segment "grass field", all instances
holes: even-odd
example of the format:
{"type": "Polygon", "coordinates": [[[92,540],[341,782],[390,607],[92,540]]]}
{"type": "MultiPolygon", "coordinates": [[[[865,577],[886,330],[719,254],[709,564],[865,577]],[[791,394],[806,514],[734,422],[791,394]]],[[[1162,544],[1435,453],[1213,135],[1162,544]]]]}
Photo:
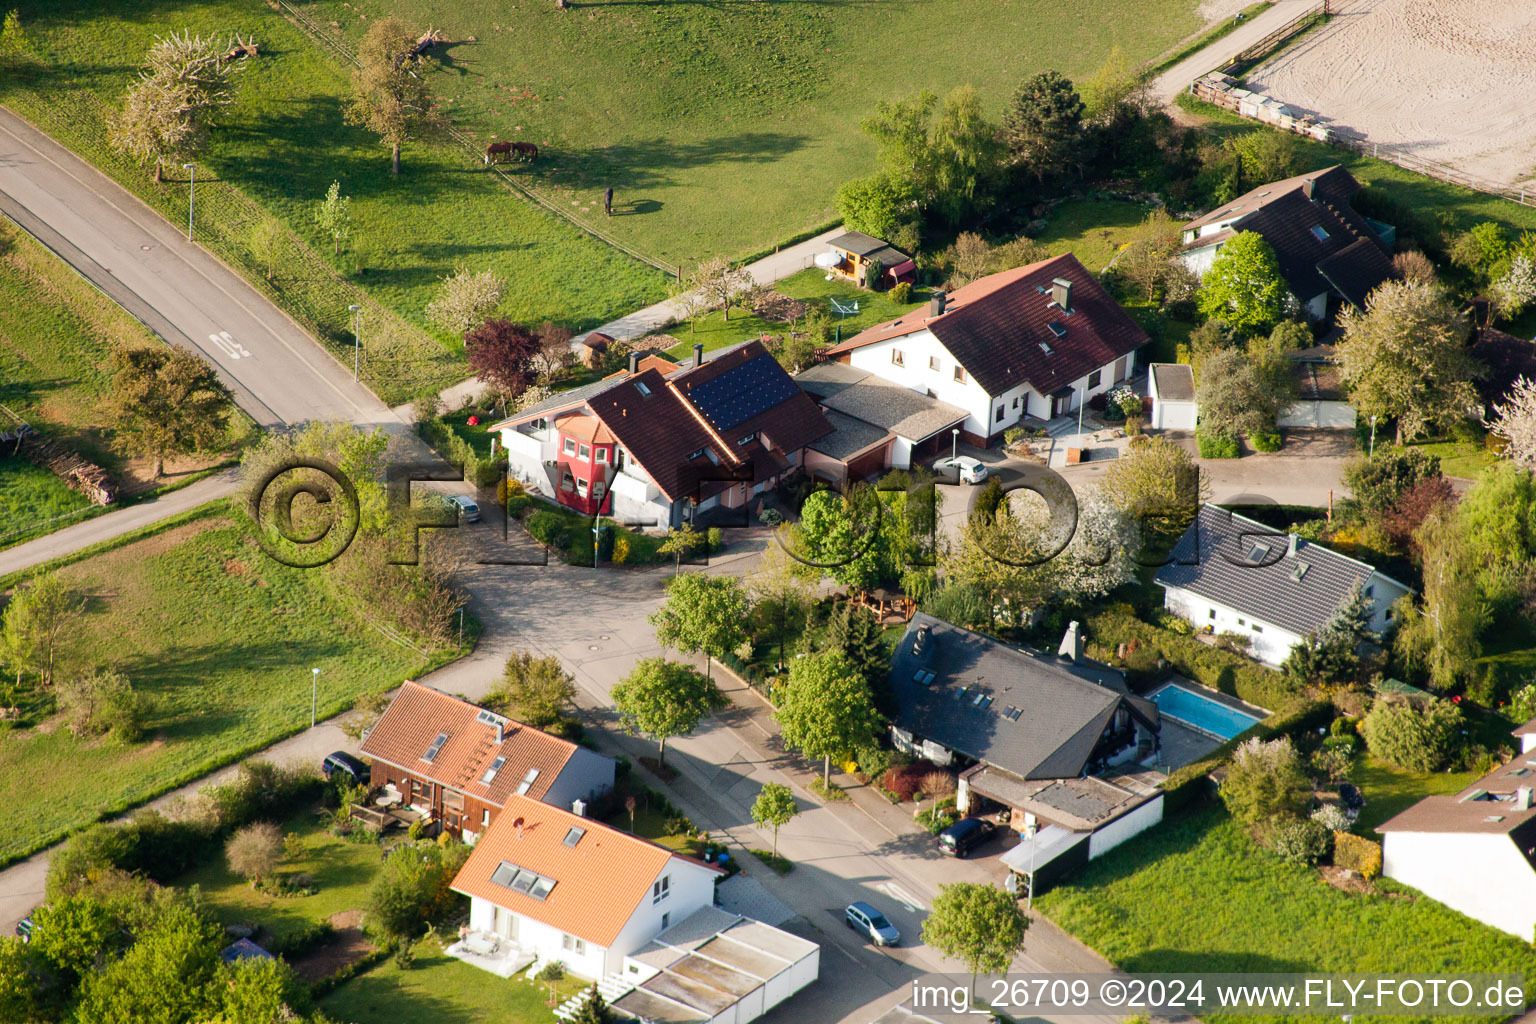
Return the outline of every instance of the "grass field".
{"type": "Polygon", "coordinates": [[[218,516],[189,523],[64,567],[58,573],[88,598],[85,621],[70,644],[61,671],[66,674],[99,665],[114,665],[154,702],[143,742],[127,746],[109,739],[81,741],[55,721],[10,733],[0,744],[0,801],[8,810],[11,826],[0,839],[0,862],[25,854],[104,814],[134,805],[309,725],[311,668],[320,668],[318,711],[322,718],[346,708],[358,694],[380,691],[425,668],[422,656],[391,643],[330,598],[320,574],[277,566],[252,546],[242,528],[218,516]]]}
{"type": "MultiPolygon", "coordinates": [[[[527,982],[519,975],[506,980],[443,954],[437,944],[426,940],[419,945],[413,966],[404,970],[390,962],[341,985],[320,1001],[319,1008],[330,1019],[358,1024],[470,1024],[474,1022],[497,1022],[501,1024],[544,1024],[552,1019],[547,984],[527,982]]],[[[584,986],[578,981],[569,978],[557,984],[558,999],[562,1001],[584,986]]]]}
{"type": "Polygon", "coordinates": [[[1062,202],[1050,212],[1046,228],[1034,239],[1047,248],[1052,257],[1072,251],[1087,269],[1096,274],[1109,264],[1120,248],[1141,237],[1143,224],[1151,208],[1144,204],[1112,199],[1079,199],[1062,202]]]}
{"type": "Polygon", "coordinates": [[[146,172],[113,153],[105,143],[104,115],[119,102],[138,61],[157,34],[177,30],[222,34],[238,31],[258,38],[262,53],[238,74],[237,103],[223,111],[210,148],[199,160],[199,240],[237,267],[337,351],[351,343],[349,306],[365,293],[377,303],[369,306],[363,375],[389,401],[404,401],[425,381],[448,383],[465,375],[456,339],[428,337],[422,314],[440,279],[461,262],[499,272],[508,282],[503,312],[520,320],[552,319],[588,327],[663,297],[663,277],[500,186],[463,150],[414,142],[406,147],[401,178],[390,176],[387,153],[372,135],[342,123],[349,76],[337,58],[264,4],[227,0],[128,0],[110,5],[66,0],[54,4],[24,3],[19,11],[40,62],[30,74],[7,79],[0,91],[6,104],[102,169],[172,220],[185,218],[187,187],[179,171],[157,187],[146,172]],[[336,259],[314,221],[313,208],[334,179],[352,199],[353,249],[336,259]],[[251,251],[250,232],[269,213],[294,231],[273,283],[266,282],[251,251]]]}
{"type": "Polygon", "coordinates": [[[383,862],[380,845],[353,843],[332,836],[324,826],[330,814],[309,809],[294,819],[279,823],[285,834],[298,834],[305,848],[301,857],[284,859],[278,873],[282,875],[304,874],[312,877],[316,895],[276,897],[260,892],[229,870],[226,860],[220,855],[201,867],[174,880],[178,887],[198,886],[203,908],[220,924],[246,924],[260,926],[281,940],[311,924],[326,922],[338,912],[363,908],[372,882],[383,862]]]}
{"type": "MultiPolygon", "coordinates": [[[[1536,952],[1526,943],[1469,919],[1427,898],[1347,894],[1322,883],[1316,871],[1282,862],[1259,849],[1222,809],[1210,807],[1171,820],[1090,864],[1067,885],[1041,897],[1041,909],[1057,923],[1124,969],[1133,972],[1313,972],[1506,971],[1531,975],[1536,969],[1536,952]]],[[[1389,881],[1382,888],[1402,892],[1389,881]]]]}
{"type": "Polygon", "coordinates": [[[1033,73],[1052,67],[1074,78],[1090,75],[1117,45],[1133,60],[1151,59],[1202,27],[1190,0],[1147,0],[1065,5],[1042,0],[901,0],[874,5],[856,0],[820,0],[808,3],[633,3],[620,0],[578,0],[562,11],[549,2],[469,0],[445,6],[425,0],[316,0],[303,9],[354,48],[374,18],[392,12],[415,29],[436,25],[451,42],[435,84],[461,126],[486,143],[497,138],[533,141],[543,153],[527,176],[574,208],[601,214],[601,192],[609,185],[615,189],[615,216],[602,227],[641,249],[685,267],[716,252],[740,257],[833,220],[832,198],[839,183],[873,170],[874,146],[857,128],[878,102],[929,89],[942,95],[962,83],[978,87],[992,116],[1033,73]]]}
{"type": "Polygon", "coordinates": [[[50,471],[13,456],[0,456],[0,547],[7,546],[65,516],[78,518],[78,514],[91,507],[91,502],[81,493],[72,489],[50,471]]]}

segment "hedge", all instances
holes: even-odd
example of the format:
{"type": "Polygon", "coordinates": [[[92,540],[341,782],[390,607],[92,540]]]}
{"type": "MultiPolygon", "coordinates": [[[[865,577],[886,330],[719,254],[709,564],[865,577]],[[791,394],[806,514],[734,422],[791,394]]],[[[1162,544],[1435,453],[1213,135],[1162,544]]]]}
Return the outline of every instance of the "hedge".
{"type": "Polygon", "coordinates": [[[1271,433],[1256,433],[1248,436],[1248,441],[1256,451],[1270,453],[1279,451],[1282,446],[1282,438],[1280,433],[1278,431],[1271,433]]]}
{"type": "Polygon", "coordinates": [[[1334,837],[1333,864],[1337,867],[1355,871],[1368,881],[1380,875],[1382,867],[1382,846],[1378,843],[1360,836],[1345,832],[1335,832],[1334,837]]]}
{"type": "Polygon", "coordinates": [[[1282,712],[1275,713],[1217,748],[1201,760],[1184,766],[1171,773],[1163,784],[1165,812],[1178,811],[1209,792],[1208,776],[1228,761],[1238,745],[1251,737],[1267,741],[1282,735],[1293,736],[1313,730],[1329,721],[1333,715],[1333,707],[1329,702],[1300,700],[1282,712]]]}
{"type": "Polygon", "coordinates": [[[1203,432],[1196,430],[1196,438],[1199,457],[1205,459],[1222,459],[1237,458],[1239,454],[1239,447],[1236,439],[1225,434],[1203,432]]]}
{"type": "Polygon", "coordinates": [[[482,487],[490,486],[500,478],[504,459],[495,455],[483,458],[474,451],[471,445],[440,420],[431,420],[419,425],[419,434],[427,444],[457,467],[462,466],[464,479],[482,487]]]}

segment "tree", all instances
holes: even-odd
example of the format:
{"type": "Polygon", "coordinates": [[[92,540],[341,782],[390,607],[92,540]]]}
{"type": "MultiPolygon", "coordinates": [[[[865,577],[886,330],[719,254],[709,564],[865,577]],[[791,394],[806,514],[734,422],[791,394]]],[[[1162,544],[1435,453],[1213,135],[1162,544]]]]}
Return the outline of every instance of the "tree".
{"type": "Polygon", "coordinates": [[[55,572],[34,577],[19,585],[6,607],[4,617],[0,622],[0,650],[4,651],[6,662],[16,670],[18,687],[26,670],[34,671],[45,690],[54,684],[57,664],[83,614],[85,599],[72,589],[55,572]]]}
{"type": "Polygon", "coordinates": [[[1455,532],[1476,569],[1473,578],[1478,589],[1497,611],[1507,610],[1517,601],[1533,594],[1536,583],[1536,475],[1509,462],[1499,462],[1483,472],[1464,496],[1456,510],[1455,532]]]}
{"type": "Polygon", "coordinates": [[[1085,108],[1071,81],[1054,70],[1046,70],[1037,74],[1022,86],[1005,112],[1001,123],[1001,137],[1015,163],[1029,170],[1039,181],[1064,175],[1078,167],[1082,158],[1082,120],[1085,108]]]}
{"type": "Polygon", "coordinates": [[[571,1024],[615,1024],[617,1017],[600,992],[595,981],[586,991],[586,998],[576,1010],[575,1014],[570,1018],[571,1024]]]}
{"type": "Polygon", "coordinates": [[[648,620],[656,629],[657,640],[664,646],[689,654],[702,653],[706,656],[706,678],[712,677],[712,661],[723,657],[747,641],[748,602],[739,578],[732,576],[689,575],[673,575],[667,582],[668,599],[648,620]]]}
{"type": "Polygon", "coordinates": [[[1508,234],[1502,226],[1494,222],[1482,222],[1454,238],[1449,248],[1449,254],[1453,263],[1469,271],[1481,283],[1486,284],[1498,278],[1507,269],[1511,253],[1511,246],[1508,234]]]}
{"type": "Polygon", "coordinates": [[[1483,369],[1465,348],[1470,325],[1444,292],[1431,286],[1403,281],[1388,281],[1371,294],[1364,312],[1347,308],[1340,318],[1344,333],[1337,348],[1345,384],[1361,417],[1377,416],[1396,419],[1396,440],[1400,444],[1438,426],[1447,426],[1474,413],[1478,395],[1472,381],[1483,369]]]}
{"type": "Polygon", "coordinates": [[[845,182],[836,192],[834,204],[848,229],[860,231],[881,239],[894,240],[905,226],[912,224],[919,215],[917,200],[911,184],[887,171],[880,172],[845,182]]]}
{"type": "Polygon", "coordinates": [[[465,351],[469,366],[476,371],[477,378],[488,383],[506,400],[513,401],[538,378],[532,362],[539,349],[537,338],[524,327],[509,320],[496,319],[487,321],[465,334],[465,351]]]}
{"type": "MultiPolygon", "coordinates": [[[[339,256],[340,248],[351,232],[350,197],[342,195],[339,179],[329,187],[324,199],[319,202],[316,211],[316,221],[323,232],[333,239],[333,254],[339,256]]],[[[430,320],[432,307],[428,306],[428,315],[430,320]]],[[[461,329],[453,333],[463,333],[461,329]]]]}
{"type": "Polygon", "coordinates": [[[984,117],[979,93],[968,84],[958,87],[945,97],[933,129],[931,147],[934,171],[934,209],[949,224],[958,224],[969,218],[990,196],[996,180],[1001,156],[1001,147],[997,140],[997,127],[984,117]]]}
{"type": "Polygon", "coordinates": [[[135,693],[127,677],[112,669],[100,669],[61,683],[58,687],[58,704],[67,714],[71,731],[77,735],[94,736],[110,733],[122,741],[129,742],[138,739],[142,731],[142,720],[145,708],[141,696],[135,693]]]}
{"type": "Polygon", "coordinates": [[[556,374],[573,363],[575,356],[571,349],[571,341],[573,334],[569,329],[546,320],[537,331],[539,350],[535,357],[535,364],[541,379],[548,381],[556,374]]]}
{"type": "MultiPolygon", "coordinates": [[[[308,1004],[308,993],[285,961],[278,958],[243,958],[230,965],[227,970],[229,977],[223,992],[222,1012],[211,1024],[301,1024],[304,1020],[293,1009],[308,1004]]],[[[317,1016],[313,1024],[324,1024],[317,1016]]]]}
{"type": "Polygon", "coordinates": [[[1200,429],[1235,437],[1274,432],[1277,415],[1295,398],[1296,389],[1288,365],[1279,372],[1263,373],[1247,355],[1235,349],[1228,349],[1213,354],[1202,362],[1197,390],[1200,429]]]}
{"type": "Polygon", "coordinates": [[[283,834],[276,824],[268,822],[255,822],[239,829],[226,841],[225,852],[230,870],[253,884],[271,876],[280,864],[284,854],[283,834]]]}
{"type": "Polygon", "coordinates": [[[231,394],[212,365],[195,355],[176,347],[119,349],[116,353],[110,403],[122,447],[131,453],[154,456],[156,479],[163,474],[166,457],[211,450],[224,439],[231,408],[231,394]]]}
{"type": "Polygon", "coordinates": [[[1236,161],[1241,182],[1248,186],[1256,186],[1261,183],[1278,181],[1291,177],[1301,171],[1299,143],[1294,135],[1283,132],[1248,132],[1229,138],[1226,145],[1236,161]]]}
{"type": "MultiPolygon", "coordinates": [[[[993,185],[1001,158],[996,126],[984,119],[978,94],[968,85],[953,90],[940,105],[939,99],[927,90],[905,100],[878,102],[875,112],[861,123],[861,129],[875,140],[882,170],[853,189],[848,186],[838,194],[840,210],[851,200],[862,197],[864,206],[880,211],[890,227],[916,221],[926,209],[952,224],[967,218],[993,185]],[[901,209],[911,210],[904,217],[898,213],[901,209]]],[[[892,234],[885,234],[887,241],[898,242],[892,234]]]]}
{"type": "Polygon", "coordinates": [[[810,757],[821,757],[824,762],[823,787],[830,787],[830,758],[872,744],[882,725],[867,681],[857,672],[840,651],[824,651],[798,660],[791,666],[788,679],[775,688],[776,717],[780,724],[785,745],[810,757]]]}
{"type": "Polygon", "coordinates": [[[803,547],[795,553],[842,585],[867,590],[894,573],[885,525],[886,511],[879,492],[860,483],[842,494],[826,490],[817,491],[808,496],[802,505],[799,538],[803,547]]]}
{"type": "Polygon", "coordinates": [[[556,656],[537,657],[529,651],[513,653],[508,659],[501,682],[485,699],[485,704],[537,728],[543,728],[558,721],[566,709],[573,703],[576,693],[574,676],[566,671],[556,656]]]}
{"type": "Polygon", "coordinates": [[[1450,481],[1439,474],[1421,480],[1403,493],[1381,518],[1382,526],[1389,538],[1419,555],[1416,535],[1425,520],[1442,505],[1455,502],[1458,498],[1450,481]]]}
{"type": "Polygon", "coordinates": [[[215,1014],[220,1003],[222,929],[180,901],[162,900],[148,914],[149,920],[139,927],[133,943],[124,954],[84,978],[74,1019],[102,1024],[142,1024],[149,1021],[170,1022],[204,1021],[215,1014]]]}
{"type": "Polygon", "coordinates": [[[358,49],[359,68],[352,75],[352,99],[346,111],[347,122],[364,128],[376,134],[391,153],[391,173],[399,174],[402,145],[408,140],[436,130],[441,122],[424,74],[425,56],[412,60],[407,57],[415,42],[400,20],[391,16],[373,22],[358,49]]]}
{"type": "MultiPolygon", "coordinates": [[[[868,684],[872,694],[879,698],[888,694],[887,679],[889,671],[890,650],[884,638],[882,626],[872,610],[851,601],[844,601],[835,607],[829,620],[824,641],[825,649],[841,652],[849,664],[868,684]]],[[[883,702],[877,698],[877,705],[883,702]]]]}
{"type": "MultiPolygon", "coordinates": [[[[755,573],[747,580],[747,587],[753,597],[752,618],[759,637],[765,637],[777,648],[777,669],[782,672],[785,662],[785,646],[790,637],[797,635],[808,619],[811,601],[811,587],[819,576],[818,572],[790,555],[778,540],[768,545],[755,573]]],[[[783,524],[776,531],[781,536],[788,536],[796,530],[793,524],[783,524]]]]}
{"type": "Polygon", "coordinates": [[[1345,468],[1344,479],[1357,506],[1370,518],[1380,517],[1406,493],[1423,481],[1441,477],[1439,458],[1418,448],[1384,447],[1372,457],[1361,457],[1350,461],[1345,468]]]}
{"type": "Polygon", "coordinates": [[[501,279],[490,269],[474,272],[461,263],[453,274],[444,278],[435,297],[426,307],[425,314],[429,323],[453,335],[460,336],[485,322],[500,303],[504,287],[501,279]]]}
{"type": "Polygon", "coordinates": [[[1363,643],[1376,641],[1377,637],[1370,629],[1370,608],[1358,584],[1322,629],[1314,635],[1309,635],[1290,652],[1283,666],[1288,677],[1300,684],[1353,682],[1360,669],[1360,648],[1363,643]]]}
{"type": "Polygon", "coordinates": [[[614,687],[611,696],[624,728],[631,733],[649,736],[659,741],[658,763],[664,765],[666,743],[668,739],[689,734],[706,715],[723,709],[729,702],[714,683],[690,666],[656,657],[639,661],[634,670],[614,687]]]}
{"type": "Polygon", "coordinates": [[[470,847],[459,844],[422,843],[395,847],[371,885],[365,907],[367,923],[386,941],[394,943],[422,935],[430,923],[452,909],[457,898],[450,888],[452,881],[470,852],[470,847]]]}
{"type": "Polygon", "coordinates": [[[286,230],[279,221],[271,217],[263,217],[251,227],[250,244],[253,255],[263,268],[264,275],[268,281],[275,280],[275,267],[287,262],[290,249],[286,230]]]}
{"type": "Polygon", "coordinates": [[[1198,511],[1200,505],[1209,500],[1210,484],[1203,478],[1189,453],[1166,438],[1150,438],[1128,447],[1124,455],[1111,464],[1100,486],[1103,498],[1129,516],[1144,529],[1167,534],[1181,532],[1198,511]]]}
{"type": "Polygon", "coordinates": [[[1208,317],[1221,319],[1242,335],[1266,333],[1287,314],[1293,301],[1280,271],[1274,251],[1259,233],[1246,231],[1239,233],[1220,248],[1204,278],[1198,299],[1199,310],[1208,317]]]}
{"type": "Polygon", "coordinates": [[[552,1007],[556,1005],[557,999],[557,983],[565,978],[566,974],[563,964],[557,960],[552,960],[544,963],[535,975],[533,980],[546,983],[549,994],[548,1005],[552,1007]]]}
{"type": "Polygon", "coordinates": [[[792,791],[786,786],[776,783],[767,783],[762,788],[751,809],[752,821],[759,827],[771,827],[773,831],[771,854],[777,857],[777,836],[780,828],[788,823],[799,812],[792,791]]]}
{"type": "Polygon", "coordinates": [[[1480,567],[1472,547],[1464,541],[1456,516],[1444,506],[1428,516],[1416,535],[1422,555],[1423,585],[1420,598],[1400,602],[1401,611],[1396,638],[1397,651],[1407,665],[1427,672],[1432,687],[1443,690],[1453,687],[1482,652],[1480,635],[1491,619],[1491,611],[1476,583],[1480,567]]]}
{"type": "Polygon", "coordinates": [[[695,529],[690,522],[684,521],[669,530],[667,537],[658,548],[661,553],[673,555],[675,561],[674,574],[679,573],[682,558],[691,556],[694,551],[707,543],[707,535],[695,529]]]}
{"type": "Polygon", "coordinates": [[[1312,798],[1312,787],[1299,757],[1287,736],[1264,742],[1254,736],[1237,747],[1219,793],[1228,810],[1238,821],[1251,825],[1282,815],[1298,815],[1305,809],[1312,798]]]}
{"type": "Polygon", "coordinates": [[[1408,771],[1423,772],[1437,771],[1447,764],[1459,743],[1464,722],[1461,710],[1449,701],[1435,700],[1421,706],[1408,701],[1378,699],[1361,723],[1360,730],[1371,753],[1386,762],[1408,771]]]}
{"type": "Polygon", "coordinates": [[[1433,286],[1438,283],[1437,273],[1434,263],[1422,252],[1415,250],[1404,250],[1396,253],[1392,258],[1393,274],[1396,279],[1433,286]]]}
{"type": "Polygon", "coordinates": [[[1152,300],[1160,289],[1165,289],[1174,278],[1176,266],[1181,268],[1183,263],[1176,263],[1176,255],[1182,244],[1181,225],[1160,208],[1148,215],[1137,238],[1126,247],[1115,262],[1115,268],[1146,300],[1152,300]]]}
{"type": "Polygon", "coordinates": [[[31,45],[27,36],[17,9],[12,9],[6,13],[0,25],[0,67],[13,68],[25,62],[31,52],[31,45]]]}
{"type": "Polygon", "coordinates": [[[233,102],[228,76],[242,65],[225,59],[227,48],[217,40],[179,32],[155,39],[120,111],[108,119],[109,144],[144,165],[153,165],[155,182],[159,184],[164,164],[192,158],[205,144],[212,110],[233,102]]]}
{"type": "Polygon", "coordinates": [[[1486,424],[1491,433],[1505,440],[1503,456],[1522,468],[1531,471],[1536,471],[1536,381],[1522,376],[1515,381],[1504,401],[1493,406],[1493,418],[1486,424]]]}
{"type": "Polygon", "coordinates": [[[1087,116],[1092,120],[1103,122],[1113,120],[1127,111],[1138,112],[1145,107],[1149,78],[1141,66],[1128,58],[1119,46],[1114,46],[1102,66],[1081,85],[1087,116]]]}
{"type": "Polygon", "coordinates": [[[721,310],[725,321],[729,321],[729,309],[752,282],[749,270],[734,267],[723,257],[714,257],[699,264],[692,277],[692,290],[703,298],[705,311],[721,310]]]}
{"type": "Polygon", "coordinates": [[[963,962],[971,972],[971,988],[974,993],[975,976],[979,971],[998,972],[1007,970],[1022,947],[1029,923],[1014,896],[993,885],[961,882],[942,884],[922,928],[922,941],[940,952],[963,962]]]}

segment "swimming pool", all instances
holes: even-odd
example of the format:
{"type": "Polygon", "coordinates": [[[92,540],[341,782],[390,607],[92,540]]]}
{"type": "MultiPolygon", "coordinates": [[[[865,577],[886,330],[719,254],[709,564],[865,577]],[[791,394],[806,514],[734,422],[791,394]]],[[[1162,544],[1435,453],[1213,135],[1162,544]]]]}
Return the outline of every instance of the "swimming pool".
{"type": "Polygon", "coordinates": [[[1161,713],[1190,727],[1225,740],[1235,737],[1259,721],[1260,717],[1228,706],[1175,683],[1169,683],[1152,694],[1151,699],[1157,704],[1161,713]]]}

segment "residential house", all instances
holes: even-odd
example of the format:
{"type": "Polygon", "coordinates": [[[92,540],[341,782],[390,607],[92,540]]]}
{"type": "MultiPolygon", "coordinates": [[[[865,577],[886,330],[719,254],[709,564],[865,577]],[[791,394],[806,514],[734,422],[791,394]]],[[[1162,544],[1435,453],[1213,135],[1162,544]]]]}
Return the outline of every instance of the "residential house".
{"type": "Polygon", "coordinates": [[[808,444],[804,462],[807,472],[840,483],[848,479],[861,479],[885,469],[909,469],[915,462],[950,450],[953,440],[951,433],[970,416],[965,410],[888,381],[867,370],[832,361],[813,366],[796,376],[795,382],[818,402],[834,431],[808,444]]]}
{"type": "Polygon", "coordinates": [[[1068,254],[979,279],[948,294],[936,293],[927,306],[866,330],[827,350],[826,356],[967,412],[961,435],[968,444],[988,446],[1029,415],[1043,421],[1072,412],[1094,394],[1105,391],[1134,374],[1136,352],[1150,339],[1074,256],[1068,254]]]}
{"type": "Polygon", "coordinates": [[[1022,875],[1036,875],[1037,891],[1075,867],[1162,820],[1161,773],[1145,767],[1157,761],[1162,720],[1156,703],[1130,693],[1120,672],[1083,655],[1083,635],[1073,622],[1057,655],[1011,646],[919,612],[913,617],[892,658],[890,679],[896,707],[890,734],[896,748],[937,763],[961,765],[956,805],[965,813],[978,814],[994,802],[1009,810],[1011,826],[1022,833],[1039,829],[1025,844],[1038,844],[1033,865],[1028,864],[1031,847],[1005,853],[1005,863],[1022,875]]]}
{"type": "Polygon", "coordinates": [[[827,272],[829,278],[838,278],[875,291],[884,290],[899,282],[912,282],[915,278],[915,263],[911,257],[882,240],[857,231],[849,231],[830,240],[828,251],[817,255],[814,262],[827,272]]]}
{"type": "Polygon", "coordinates": [[[568,808],[607,793],[614,785],[616,762],[608,757],[421,684],[407,680],[363,742],[361,752],[371,765],[371,782],[374,787],[393,787],[402,804],[431,816],[446,831],[474,844],[509,800],[518,795],[568,808]]]}
{"type": "Polygon", "coordinates": [[[714,507],[740,508],[776,485],[786,472],[800,465],[805,446],[834,430],[813,399],[803,393],[761,344],[754,340],[712,353],[706,361],[702,345],[696,345],[693,358],[685,367],[661,358],[632,356],[627,371],[554,396],[495,425],[507,454],[510,475],[533,491],[584,514],[608,514],[632,525],[670,527],[714,507]]]}
{"type": "Polygon", "coordinates": [[[1153,580],[1165,589],[1165,607],[1200,629],[1215,633],[1235,633],[1248,639],[1250,654],[1265,664],[1278,667],[1304,638],[1322,631],[1359,588],[1370,611],[1369,629],[1380,634],[1393,622],[1395,603],[1411,591],[1408,587],[1366,563],[1211,504],[1204,505],[1153,580]]]}
{"type": "Polygon", "coordinates": [[[1536,783],[1536,724],[1533,720],[1513,731],[1523,746],[1519,755],[1454,795],[1428,796],[1376,828],[1383,837],[1383,875],[1415,888],[1451,908],[1527,942],[1536,940],[1536,806],[1532,788],[1536,783]]]}
{"type": "Polygon", "coordinates": [[[1362,187],[1343,167],[1335,166],[1261,186],[1183,226],[1181,260],[1202,278],[1225,243],[1243,231],[1260,234],[1275,252],[1282,278],[1308,318],[1321,321],[1329,316],[1331,302],[1341,300],[1362,309],[1369,293],[1392,275],[1390,252],[1395,233],[1391,227],[1371,220],[1353,209],[1351,199],[1362,187]]]}

